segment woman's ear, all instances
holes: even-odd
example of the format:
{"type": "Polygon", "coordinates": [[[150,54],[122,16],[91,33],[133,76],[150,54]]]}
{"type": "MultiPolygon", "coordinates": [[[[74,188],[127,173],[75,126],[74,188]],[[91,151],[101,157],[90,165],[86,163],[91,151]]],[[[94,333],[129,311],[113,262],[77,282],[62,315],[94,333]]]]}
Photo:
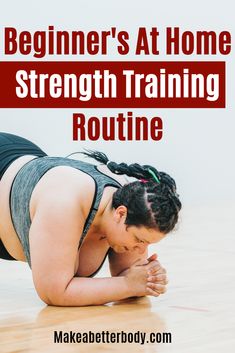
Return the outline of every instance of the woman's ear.
{"type": "Polygon", "coordinates": [[[120,221],[124,221],[125,222],[127,215],[127,210],[126,206],[122,205],[118,206],[115,210],[115,220],[119,223],[120,221]]]}

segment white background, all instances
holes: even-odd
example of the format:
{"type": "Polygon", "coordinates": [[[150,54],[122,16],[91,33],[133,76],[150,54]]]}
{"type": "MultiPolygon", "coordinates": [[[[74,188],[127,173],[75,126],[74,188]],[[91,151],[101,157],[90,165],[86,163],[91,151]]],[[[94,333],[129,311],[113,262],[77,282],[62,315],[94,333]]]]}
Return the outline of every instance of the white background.
{"type": "Polygon", "coordinates": [[[17,134],[30,139],[41,146],[48,154],[63,156],[86,147],[104,151],[112,160],[155,165],[157,169],[169,172],[176,180],[184,207],[195,204],[208,205],[234,205],[235,195],[234,185],[235,175],[234,159],[233,155],[235,146],[234,137],[235,125],[234,121],[235,111],[235,90],[233,49],[230,55],[199,56],[193,55],[165,56],[164,49],[165,28],[179,26],[182,31],[212,30],[218,32],[225,30],[231,31],[233,41],[235,27],[233,1],[198,1],[194,2],[184,1],[126,1],[121,0],[117,2],[107,1],[48,1],[42,0],[37,2],[29,1],[1,1],[0,22],[0,61],[33,60],[32,56],[25,57],[21,55],[3,56],[3,28],[12,26],[20,31],[25,30],[33,31],[40,30],[47,30],[49,25],[54,25],[56,30],[75,30],[92,31],[108,30],[112,27],[129,32],[134,44],[138,27],[157,27],[160,33],[160,56],[143,56],[136,57],[131,53],[125,56],[120,56],[114,48],[109,47],[109,56],[85,56],[78,58],[74,56],[48,56],[40,60],[130,60],[196,60],[219,60],[226,61],[227,98],[226,109],[85,109],[0,109],[0,130],[17,134]],[[87,117],[91,115],[102,116],[114,116],[119,112],[126,112],[132,110],[135,115],[158,116],[162,117],[164,125],[164,135],[162,141],[156,142],[151,141],[145,142],[105,142],[101,140],[97,142],[78,142],[72,141],[72,113],[77,112],[83,112],[87,117]]]}

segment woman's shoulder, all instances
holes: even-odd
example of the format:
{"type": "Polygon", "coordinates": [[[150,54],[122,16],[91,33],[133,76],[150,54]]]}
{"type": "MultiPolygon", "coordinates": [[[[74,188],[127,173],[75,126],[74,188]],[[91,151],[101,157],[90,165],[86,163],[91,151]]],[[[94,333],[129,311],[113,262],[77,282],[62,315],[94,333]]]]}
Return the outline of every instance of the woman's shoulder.
{"type": "Polygon", "coordinates": [[[47,172],[39,181],[34,189],[31,199],[31,210],[33,215],[39,207],[47,208],[55,204],[63,210],[64,209],[73,207],[86,215],[94,196],[95,190],[95,182],[90,176],[77,169],[64,165],[58,165],[47,172]]]}

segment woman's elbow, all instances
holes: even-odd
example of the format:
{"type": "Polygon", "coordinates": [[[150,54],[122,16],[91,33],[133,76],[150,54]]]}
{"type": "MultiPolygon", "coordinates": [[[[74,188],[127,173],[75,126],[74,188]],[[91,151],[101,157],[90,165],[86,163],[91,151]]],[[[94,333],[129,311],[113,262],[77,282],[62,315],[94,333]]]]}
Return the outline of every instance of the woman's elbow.
{"type": "Polygon", "coordinates": [[[56,290],[51,287],[39,286],[35,286],[37,293],[41,300],[46,304],[50,306],[64,306],[64,289],[60,288],[60,289],[57,288],[56,290]]]}
{"type": "Polygon", "coordinates": [[[40,298],[46,305],[51,306],[66,306],[66,304],[64,302],[63,296],[60,296],[56,295],[58,296],[46,295],[40,295],[38,294],[40,298]]]}

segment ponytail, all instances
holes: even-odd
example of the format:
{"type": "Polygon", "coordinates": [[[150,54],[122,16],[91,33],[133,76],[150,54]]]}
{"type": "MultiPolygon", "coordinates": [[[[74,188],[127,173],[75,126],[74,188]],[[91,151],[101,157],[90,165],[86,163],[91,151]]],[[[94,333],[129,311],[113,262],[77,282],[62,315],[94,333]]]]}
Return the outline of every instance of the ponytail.
{"type": "Polygon", "coordinates": [[[125,163],[121,163],[119,164],[115,162],[109,160],[106,154],[102,152],[89,150],[84,150],[87,152],[80,152],[90,158],[92,158],[101,163],[106,165],[111,172],[120,175],[124,174],[130,177],[133,177],[139,180],[150,181],[156,181],[156,180],[160,183],[162,182],[168,185],[172,192],[176,192],[176,185],[174,179],[167,174],[163,172],[159,172],[157,169],[152,166],[148,165],[141,165],[137,163],[131,164],[129,165],[125,163]]]}

